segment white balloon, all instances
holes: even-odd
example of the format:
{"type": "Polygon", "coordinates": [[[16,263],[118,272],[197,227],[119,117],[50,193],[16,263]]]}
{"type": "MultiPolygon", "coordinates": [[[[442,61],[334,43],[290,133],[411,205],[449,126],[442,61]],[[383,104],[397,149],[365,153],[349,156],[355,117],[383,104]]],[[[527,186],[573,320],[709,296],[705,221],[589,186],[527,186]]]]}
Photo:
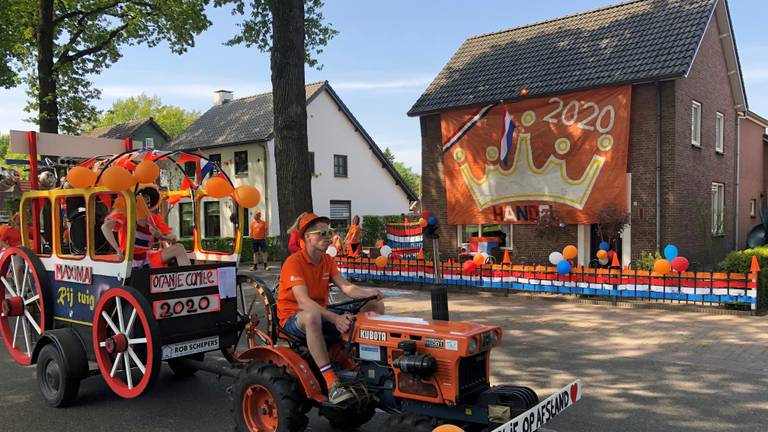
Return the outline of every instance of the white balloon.
{"type": "Polygon", "coordinates": [[[558,263],[564,259],[562,253],[555,251],[556,252],[552,252],[549,256],[549,262],[553,265],[557,266],[558,263]]]}
{"type": "Polygon", "coordinates": [[[601,266],[602,265],[607,265],[609,261],[609,259],[607,258],[603,259],[600,259],[598,260],[601,266]]]}
{"type": "Polygon", "coordinates": [[[385,245],[380,248],[380,253],[382,256],[389,257],[392,252],[391,246],[385,245]]]}
{"type": "Polygon", "coordinates": [[[326,251],[326,255],[327,254],[332,257],[333,257],[337,256],[338,252],[338,250],[333,246],[329,246],[326,251]]]}

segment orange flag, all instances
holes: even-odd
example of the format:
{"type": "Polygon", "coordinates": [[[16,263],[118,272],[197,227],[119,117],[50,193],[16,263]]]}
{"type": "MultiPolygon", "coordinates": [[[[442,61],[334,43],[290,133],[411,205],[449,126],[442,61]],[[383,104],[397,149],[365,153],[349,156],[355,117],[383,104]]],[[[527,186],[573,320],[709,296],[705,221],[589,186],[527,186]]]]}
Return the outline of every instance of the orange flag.
{"type": "Polygon", "coordinates": [[[754,254],[752,257],[750,268],[750,272],[758,272],[760,271],[760,267],[756,256],[754,254]]]}
{"type": "Polygon", "coordinates": [[[418,259],[422,260],[424,259],[424,255],[423,248],[420,248],[417,257],[418,259]]]}
{"type": "Polygon", "coordinates": [[[503,259],[502,263],[505,264],[511,264],[511,260],[509,255],[509,251],[510,250],[506,249],[504,251],[503,259]]]}

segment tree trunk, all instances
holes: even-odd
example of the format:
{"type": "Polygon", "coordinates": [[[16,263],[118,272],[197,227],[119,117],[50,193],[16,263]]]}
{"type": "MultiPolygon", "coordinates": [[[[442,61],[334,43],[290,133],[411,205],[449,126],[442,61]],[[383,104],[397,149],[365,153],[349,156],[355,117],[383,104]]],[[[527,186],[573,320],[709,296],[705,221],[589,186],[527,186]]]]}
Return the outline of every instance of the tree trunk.
{"type": "Polygon", "coordinates": [[[40,0],[39,15],[37,34],[38,62],[38,106],[39,112],[38,116],[40,132],[58,133],[58,110],[56,88],[56,82],[53,71],[54,27],[53,22],[54,0],[40,0]]]}
{"type": "Polygon", "coordinates": [[[273,30],[273,45],[271,53],[271,76],[273,92],[274,133],[275,141],[275,164],[281,233],[280,238],[283,252],[287,252],[288,235],[286,230],[301,212],[312,211],[311,181],[309,167],[304,63],[305,59],[304,0],[281,0],[270,2],[273,30]]]}

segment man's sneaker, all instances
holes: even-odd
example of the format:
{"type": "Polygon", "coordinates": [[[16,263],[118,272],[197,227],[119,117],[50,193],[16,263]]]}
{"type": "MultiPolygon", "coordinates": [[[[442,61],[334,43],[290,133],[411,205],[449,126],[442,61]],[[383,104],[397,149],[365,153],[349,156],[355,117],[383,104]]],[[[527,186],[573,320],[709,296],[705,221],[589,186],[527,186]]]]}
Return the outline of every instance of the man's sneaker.
{"type": "Polygon", "coordinates": [[[258,267],[254,265],[251,270],[254,271],[258,271],[258,267]]]}
{"type": "Polygon", "coordinates": [[[271,270],[271,267],[269,266],[265,266],[264,270],[268,272],[269,271],[271,270]]]}
{"type": "Polygon", "coordinates": [[[354,398],[353,393],[348,389],[339,385],[338,381],[333,384],[329,390],[328,394],[329,402],[335,405],[338,405],[350,399],[354,398]]]}

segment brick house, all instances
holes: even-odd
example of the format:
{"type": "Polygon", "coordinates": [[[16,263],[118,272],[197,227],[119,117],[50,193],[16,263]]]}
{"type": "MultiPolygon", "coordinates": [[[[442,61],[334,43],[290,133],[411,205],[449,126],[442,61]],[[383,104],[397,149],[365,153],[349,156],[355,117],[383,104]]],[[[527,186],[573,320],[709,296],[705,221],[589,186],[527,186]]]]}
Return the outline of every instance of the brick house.
{"type": "Polygon", "coordinates": [[[739,126],[739,140],[740,144],[739,161],[737,166],[739,182],[738,188],[739,194],[737,207],[738,211],[737,231],[738,235],[736,247],[741,249],[746,246],[748,234],[754,226],[761,223],[760,211],[768,206],[768,200],[766,196],[766,182],[768,178],[768,166],[766,146],[768,142],[766,131],[768,127],[768,119],[748,110],[745,117],[740,119],[739,126]]]}
{"type": "MultiPolygon", "coordinates": [[[[625,206],[631,217],[616,248],[623,265],[637,259],[641,252],[657,251],[669,242],[677,245],[684,256],[706,268],[736,245],[736,205],[738,134],[738,119],[747,112],[747,102],[727,2],[723,0],[660,1],[639,0],[522,27],[468,38],[407,113],[420,118],[422,141],[422,205],[446,222],[448,218],[443,158],[438,150],[448,140],[441,129],[441,119],[454,110],[476,108],[501,100],[511,104],[533,98],[552,97],[576,91],[631,85],[626,178],[626,195],[625,206]]],[[[538,238],[535,225],[502,224],[507,243],[516,257],[540,260],[569,243],[579,248],[579,264],[587,265],[597,250],[593,219],[590,223],[565,225],[555,240],[538,238]]],[[[453,252],[473,233],[464,225],[442,224],[439,231],[441,250],[453,252]]]]}

